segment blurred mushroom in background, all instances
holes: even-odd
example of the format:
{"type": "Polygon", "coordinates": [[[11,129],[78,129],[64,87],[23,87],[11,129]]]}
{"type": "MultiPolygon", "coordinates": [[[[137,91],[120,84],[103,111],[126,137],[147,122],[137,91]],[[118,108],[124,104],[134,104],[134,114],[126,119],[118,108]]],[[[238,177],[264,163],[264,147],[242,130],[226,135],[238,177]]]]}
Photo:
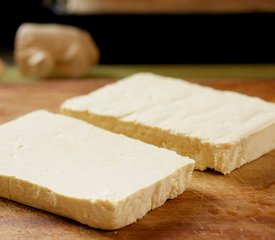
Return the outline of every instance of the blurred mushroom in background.
{"type": "Polygon", "coordinates": [[[24,23],[17,29],[15,40],[15,63],[22,74],[39,78],[62,77],[82,77],[87,74],[91,66],[98,63],[100,54],[97,46],[90,34],[86,31],[72,26],[57,24],[42,24],[24,23]]]}

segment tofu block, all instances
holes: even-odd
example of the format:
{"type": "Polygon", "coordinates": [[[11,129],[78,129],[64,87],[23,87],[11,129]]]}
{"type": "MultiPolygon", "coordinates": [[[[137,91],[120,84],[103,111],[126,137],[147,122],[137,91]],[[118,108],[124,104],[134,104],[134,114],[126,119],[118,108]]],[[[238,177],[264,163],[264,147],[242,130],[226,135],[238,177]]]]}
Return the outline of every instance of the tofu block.
{"type": "Polygon", "coordinates": [[[9,199],[79,221],[92,227],[103,229],[118,229],[134,222],[145,215],[149,211],[161,205],[168,199],[174,198],[183,192],[191,178],[191,174],[194,168],[194,161],[186,157],[182,157],[174,152],[147,144],[137,140],[133,139],[98,128],[82,121],[58,114],[53,114],[43,110],[39,110],[26,115],[0,126],[0,196],[9,199]]]}
{"type": "Polygon", "coordinates": [[[221,91],[191,83],[186,81],[156,75],[148,73],[139,73],[117,82],[106,86],[87,95],[72,98],[65,101],[61,107],[61,113],[81,119],[100,127],[138,139],[151,144],[173,150],[182,155],[190,157],[196,161],[196,169],[203,170],[210,168],[225,174],[243,165],[256,159],[275,148],[275,104],[267,102],[256,97],[252,97],[229,91],[221,91]]]}

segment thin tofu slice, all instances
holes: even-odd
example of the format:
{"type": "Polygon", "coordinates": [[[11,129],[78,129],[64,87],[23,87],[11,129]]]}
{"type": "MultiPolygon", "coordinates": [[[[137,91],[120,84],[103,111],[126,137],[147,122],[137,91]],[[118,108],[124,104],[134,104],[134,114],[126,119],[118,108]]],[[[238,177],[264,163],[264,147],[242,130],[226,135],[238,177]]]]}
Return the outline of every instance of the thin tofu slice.
{"type": "Polygon", "coordinates": [[[173,150],[182,155],[190,157],[196,161],[196,169],[203,170],[210,168],[225,174],[229,173],[233,170],[259,157],[275,148],[275,104],[267,102],[258,98],[246,96],[238,93],[227,91],[220,91],[187,82],[182,80],[164,77],[148,73],[140,73],[106,86],[87,95],[81,96],[66,100],[61,107],[62,113],[84,120],[95,125],[117,133],[121,133],[133,138],[139,139],[147,143],[173,150]]]}
{"type": "Polygon", "coordinates": [[[183,192],[191,178],[191,174],[194,168],[194,161],[168,150],[160,148],[117,134],[112,133],[76,119],[40,110],[31,113],[0,126],[0,196],[9,199],[70,218],[93,227],[103,229],[118,229],[134,222],[145,215],[149,211],[161,205],[168,199],[174,198],[183,192]]]}

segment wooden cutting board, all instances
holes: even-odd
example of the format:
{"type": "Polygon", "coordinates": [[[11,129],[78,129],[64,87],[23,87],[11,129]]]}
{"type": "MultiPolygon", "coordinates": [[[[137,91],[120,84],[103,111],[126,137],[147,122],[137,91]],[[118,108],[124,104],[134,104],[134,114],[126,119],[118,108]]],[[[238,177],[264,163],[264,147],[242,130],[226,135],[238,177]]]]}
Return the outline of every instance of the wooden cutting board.
{"type": "MultiPolygon", "coordinates": [[[[226,176],[210,171],[203,172],[195,171],[188,190],[175,199],[167,201],[164,205],[150,212],[138,222],[117,231],[99,231],[80,224],[71,220],[0,198],[0,239],[6,240],[13,239],[64,239],[68,240],[105,239],[202,239],[275,239],[275,151],[274,151],[249,164],[248,164],[226,176]]],[[[34,110],[42,108],[57,112],[60,104],[67,98],[77,95],[86,93],[111,82],[111,80],[76,81],[55,81],[23,84],[0,84],[0,123],[3,123],[20,115],[34,110]]],[[[235,90],[253,96],[258,96],[266,100],[275,102],[275,80],[253,80],[229,79],[227,80],[191,80],[199,83],[219,89],[235,90]]]]}

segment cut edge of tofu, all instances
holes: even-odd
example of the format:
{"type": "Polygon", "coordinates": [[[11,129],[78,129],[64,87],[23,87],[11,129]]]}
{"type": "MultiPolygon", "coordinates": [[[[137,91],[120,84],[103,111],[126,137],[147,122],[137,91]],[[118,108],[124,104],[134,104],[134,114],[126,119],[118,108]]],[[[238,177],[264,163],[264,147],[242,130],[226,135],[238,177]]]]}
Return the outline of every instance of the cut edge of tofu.
{"type": "Polygon", "coordinates": [[[113,203],[108,200],[99,200],[93,201],[74,198],[56,193],[47,188],[39,186],[30,182],[10,176],[0,176],[0,196],[35,208],[45,210],[52,213],[75,220],[81,223],[98,229],[111,230],[119,229],[132,223],[143,217],[147,212],[162,205],[165,201],[176,197],[184,191],[190,181],[194,167],[194,163],[190,162],[190,163],[181,168],[178,169],[168,176],[141,190],[133,193],[125,199],[117,201],[113,203]]]}
{"type": "Polygon", "coordinates": [[[198,138],[188,136],[181,134],[176,134],[159,128],[147,126],[134,122],[128,122],[122,121],[115,117],[111,116],[99,115],[86,111],[79,111],[67,109],[65,105],[61,105],[60,112],[63,114],[83,120],[94,125],[116,133],[123,134],[129,137],[141,140],[146,143],[152,144],[159,147],[163,147],[176,152],[181,155],[190,157],[196,161],[195,169],[203,171],[209,168],[222,173],[225,175],[240,167],[245,164],[250,162],[269,152],[275,148],[275,122],[255,132],[250,135],[231,143],[217,144],[213,144],[203,141],[198,138]],[[262,145],[258,143],[263,139],[269,144],[262,145]]]}

